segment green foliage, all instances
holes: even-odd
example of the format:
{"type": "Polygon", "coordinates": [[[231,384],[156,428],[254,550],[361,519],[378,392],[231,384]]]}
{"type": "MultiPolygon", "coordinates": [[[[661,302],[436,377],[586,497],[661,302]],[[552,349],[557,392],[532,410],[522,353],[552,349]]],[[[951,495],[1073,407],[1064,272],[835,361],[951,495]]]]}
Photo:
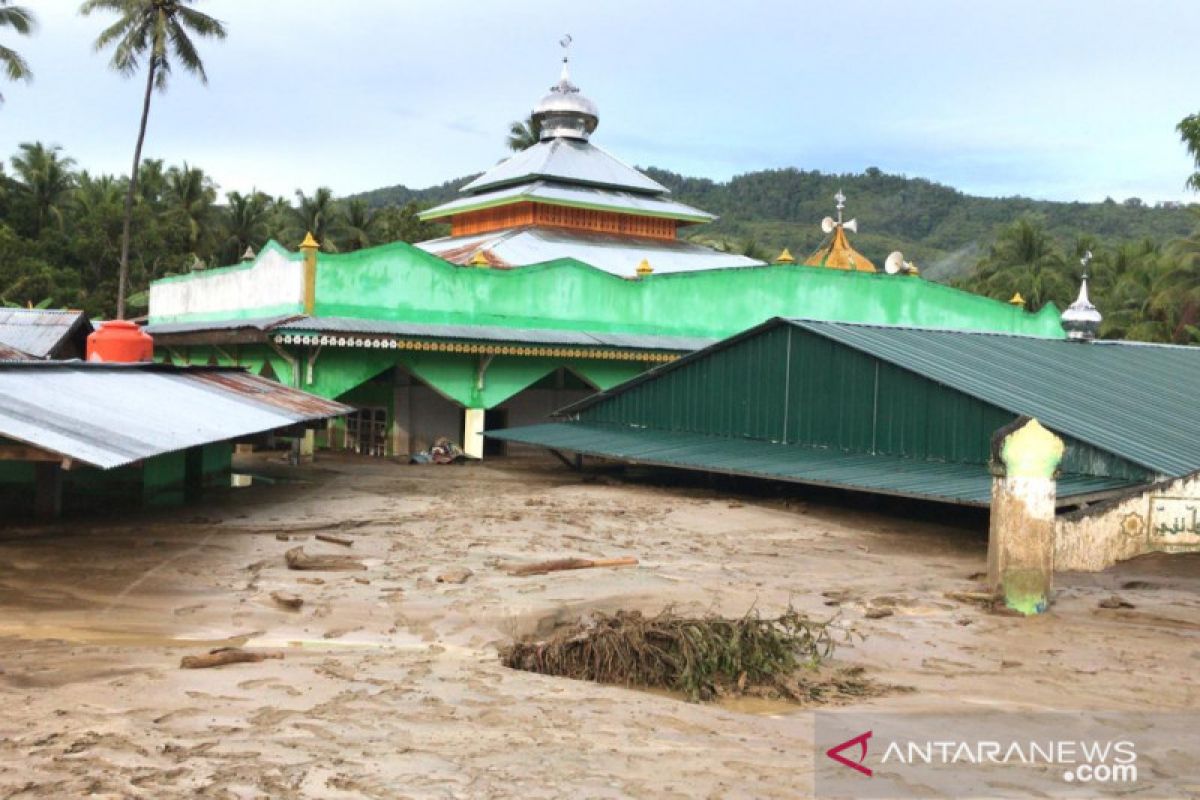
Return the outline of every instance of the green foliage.
{"type": "MultiPolygon", "coordinates": [[[[295,204],[257,191],[228,193],[225,204],[219,203],[218,186],[201,168],[187,164],[167,167],[159,160],[142,162],[132,210],[129,307],[144,312],[149,281],[166,275],[238,262],[248,247],[258,251],[272,238],[294,249],[311,225],[327,250],[344,252],[395,241],[419,241],[445,234],[445,226],[416,219],[422,207],[410,202],[400,206],[373,207],[363,200],[340,201],[326,188],[309,196],[297,191],[295,204]]],[[[115,311],[127,178],[75,170],[75,162],[55,146],[25,142],[11,159],[11,176],[0,162],[0,306],[42,304],[83,309],[93,316],[111,318],[115,311]]]]}
{"type": "Polygon", "coordinates": [[[510,126],[506,142],[507,147],[514,152],[522,151],[540,142],[541,130],[541,123],[531,115],[525,119],[513,121],[510,126]]]}
{"type": "MultiPolygon", "coordinates": [[[[0,29],[10,28],[19,35],[29,36],[36,27],[36,18],[27,8],[13,5],[11,0],[0,0],[0,29]]],[[[31,81],[32,72],[28,64],[20,54],[0,43],[0,69],[12,81],[31,81]]],[[[0,95],[0,104],[4,96],[0,95]]]]}
{"type": "Polygon", "coordinates": [[[1187,116],[1177,125],[1177,129],[1183,142],[1192,156],[1197,170],[1187,180],[1187,187],[1200,192],[1200,113],[1187,116]]]}

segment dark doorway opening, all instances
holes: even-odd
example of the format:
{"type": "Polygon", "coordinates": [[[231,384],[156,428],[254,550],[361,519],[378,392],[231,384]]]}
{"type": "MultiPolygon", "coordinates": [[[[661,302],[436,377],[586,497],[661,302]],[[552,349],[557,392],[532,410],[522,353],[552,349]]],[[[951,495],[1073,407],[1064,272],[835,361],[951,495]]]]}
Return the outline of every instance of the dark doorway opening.
{"type": "Polygon", "coordinates": [[[381,457],[386,456],[387,422],[387,409],[382,407],[364,407],[347,416],[344,447],[362,455],[381,457]]]}
{"type": "MultiPolygon", "coordinates": [[[[508,410],[501,408],[493,408],[485,411],[484,424],[484,431],[508,428],[508,410]]],[[[485,437],[483,452],[484,456],[504,456],[507,452],[507,442],[500,440],[496,440],[485,437]]]]}

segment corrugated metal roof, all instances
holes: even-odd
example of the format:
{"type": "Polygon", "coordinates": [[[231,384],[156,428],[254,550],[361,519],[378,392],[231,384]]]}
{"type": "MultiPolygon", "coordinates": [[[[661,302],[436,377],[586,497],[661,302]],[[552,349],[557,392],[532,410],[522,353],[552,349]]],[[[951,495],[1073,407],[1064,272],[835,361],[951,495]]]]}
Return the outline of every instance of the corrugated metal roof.
{"type": "Polygon", "coordinates": [[[1200,392],[1200,348],[1107,341],[1078,342],[1000,334],[935,330],[796,320],[792,324],[894,364],[1009,411],[1032,416],[1050,428],[1168,476],[1184,475],[1200,469],[1200,414],[1196,411],[1200,392]]]}
{"type": "MultiPolygon", "coordinates": [[[[868,491],[984,507],[990,505],[992,477],[984,465],[931,462],[892,456],[872,455],[699,434],[576,422],[560,422],[487,432],[488,437],[643,464],[674,467],[868,491]]],[[[1133,485],[1120,479],[1065,475],[1057,482],[1060,505],[1075,504],[1082,497],[1118,491],[1133,485]]]]}
{"type": "Polygon", "coordinates": [[[0,343],[21,351],[35,358],[51,357],[63,342],[84,326],[89,334],[92,328],[85,314],[79,311],[0,308],[0,343]]]}
{"type": "Polygon", "coordinates": [[[689,272],[714,269],[762,266],[763,262],[740,255],[720,252],[688,241],[642,238],[553,228],[523,227],[469,236],[446,237],[416,244],[422,249],[456,263],[465,263],[479,250],[492,254],[506,265],[523,266],[570,258],[618,276],[632,278],[642,260],[648,261],[655,273],[689,272]]]}
{"type": "Polygon", "coordinates": [[[31,358],[28,354],[9,346],[0,343],[0,361],[25,361],[31,358]]]}
{"type": "Polygon", "coordinates": [[[602,149],[588,142],[562,138],[540,142],[512,156],[460,188],[463,193],[476,193],[483,190],[543,178],[578,184],[592,185],[652,194],[668,194],[668,189],[602,149]]]}
{"type": "Polygon", "coordinates": [[[202,331],[233,330],[249,330],[268,331],[280,324],[303,317],[301,315],[292,314],[266,317],[190,322],[157,323],[145,326],[145,331],[151,335],[161,334],[165,335],[187,333],[202,331]]]}
{"type": "Polygon", "coordinates": [[[419,216],[423,219],[433,219],[474,210],[521,201],[537,201],[551,205],[597,209],[698,222],[716,220],[716,216],[687,205],[664,198],[609,189],[571,186],[538,180],[531,183],[502,188],[465,197],[422,212],[419,216]]]}
{"type": "Polygon", "coordinates": [[[697,337],[663,336],[645,334],[589,332],[555,329],[512,328],[499,326],[452,325],[339,317],[303,317],[288,321],[274,329],[281,333],[342,333],[501,342],[518,344],[563,345],[688,352],[711,344],[716,340],[697,337]]]}
{"type": "Polygon", "coordinates": [[[0,364],[0,437],[20,441],[106,470],[150,457],[208,443],[222,441],[348,413],[351,408],[235,369],[181,368],[159,365],[99,365],[74,362],[30,362],[0,364]]]}

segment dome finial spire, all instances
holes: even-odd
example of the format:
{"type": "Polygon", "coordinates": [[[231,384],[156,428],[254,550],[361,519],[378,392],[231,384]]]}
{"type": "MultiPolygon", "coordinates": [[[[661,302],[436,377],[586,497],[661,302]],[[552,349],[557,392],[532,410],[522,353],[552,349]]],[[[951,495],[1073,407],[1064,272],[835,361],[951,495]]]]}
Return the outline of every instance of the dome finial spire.
{"type": "Polygon", "coordinates": [[[558,138],[586,140],[598,125],[598,112],[594,103],[580,93],[579,88],[571,82],[569,68],[569,47],[574,39],[568,34],[558,41],[564,52],[559,80],[533,110],[533,118],[541,124],[541,137],[543,141],[558,138]]]}
{"type": "Polygon", "coordinates": [[[1088,270],[1093,256],[1090,250],[1085,252],[1080,261],[1083,269],[1079,293],[1076,300],[1061,314],[1062,325],[1071,340],[1089,341],[1095,338],[1102,321],[1102,315],[1090,300],[1088,292],[1088,270]]]}

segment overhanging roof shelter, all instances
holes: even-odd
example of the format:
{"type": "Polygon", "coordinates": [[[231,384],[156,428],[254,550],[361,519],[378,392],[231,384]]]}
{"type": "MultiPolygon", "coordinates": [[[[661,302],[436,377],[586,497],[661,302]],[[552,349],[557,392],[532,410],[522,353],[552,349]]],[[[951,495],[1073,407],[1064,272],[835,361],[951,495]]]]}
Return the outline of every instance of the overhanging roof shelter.
{"type": "Polygon", "coordinates": [[[560,410],[558,422],[488,433],[497,438],[633,462],[745,475],[981,506],[990,504],[990,443],[993,432],[1022,414],[1035,417],[1067,443],[1058,488],[1059,505],[1073,505],[1200,469],[1200,421],[1193,404],[1200,389],[1200,349],[1119,342],[1078,342],[1002,334],[776,319],[560,410]]]}
{"type": "Polygon", "coordinates": [[[86,348],[86,338],[94,330],[88,318],[82,311],[38,309],[0,308],[0,344],[19,351],[34,359],[59,359],[82,358],[86,348]]]}
{"type": "Polygon", "coordinates": [[[103,364],[33,361],[0,363],[0,460],[61,461],[109,470],[168,453],[277,430],[309,425],[353,410],[348,407],[236,369],[196,367],[185,368],[154,364],[103,364]]]}

